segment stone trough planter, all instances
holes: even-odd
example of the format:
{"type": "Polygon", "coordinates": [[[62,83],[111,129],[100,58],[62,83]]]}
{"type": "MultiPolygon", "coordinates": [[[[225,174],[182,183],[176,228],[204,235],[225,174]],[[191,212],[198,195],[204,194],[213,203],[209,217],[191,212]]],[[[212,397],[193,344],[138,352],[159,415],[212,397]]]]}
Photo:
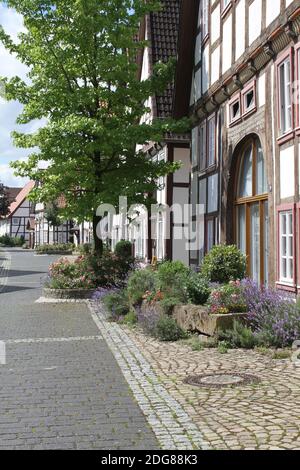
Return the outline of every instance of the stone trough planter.
{"type": "Polygon", "coordinates": [[[173,312],[173,317],[182,328],[187,331],[199,332],[201,334],[212,337],[215,336],[218,330],[225,330],[232,329],[233,327],[234,320],[245,321],[247,316],[247,313],[240,313],[216,315],[209,314],[206,307],[204,307],[193,305],[188,305],[184,306],[175,306],[173,312]]]}
{"type": "Polygon", "coordinates": [[[43,289],[44,297],[50,299],[55,299],[59,300],[64,299],[90,299],[95,291],[94,289],[57,289],[45,288],[43,289]]]}

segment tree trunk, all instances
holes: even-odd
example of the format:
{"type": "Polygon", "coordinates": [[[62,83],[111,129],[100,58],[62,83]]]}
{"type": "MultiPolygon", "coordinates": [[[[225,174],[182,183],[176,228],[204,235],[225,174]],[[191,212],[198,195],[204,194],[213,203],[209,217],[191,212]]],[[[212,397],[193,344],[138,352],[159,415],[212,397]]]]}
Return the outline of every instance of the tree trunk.
{"type": "Polygon", "coordinates": [[[98,237],[97,232],[97,228],[102,219],[102,217],[95,214],[93,217],[93,228],[94,246],[94,250],[96,255],[98,256],[102,256],[103,252],[103,243],[102,239],[98,237]]]}

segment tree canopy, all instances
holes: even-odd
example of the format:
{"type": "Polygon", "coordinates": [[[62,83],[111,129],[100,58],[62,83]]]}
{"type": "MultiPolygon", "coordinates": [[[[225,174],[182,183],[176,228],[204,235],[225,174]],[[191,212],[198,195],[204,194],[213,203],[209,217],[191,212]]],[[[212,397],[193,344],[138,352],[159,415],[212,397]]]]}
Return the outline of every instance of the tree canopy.
{"type": "Polygon", "coordinates": [[[175,164],[151,159],[139,148],[150,142],[162,142],[166,133],[185,131],[188,123],[157,119],[150,122],[143,122],[143,117],[149,110],[146,103],[148,98],[163,91],[172,78],[174,62],[156,64],[151,78],[140,80],[136,58],[140,50],[148,44],[138,38],[139,25],[146,14],[161,7],[156,0],[12,0],[5,0],[6,5],[23,15],[26,31],[19,34],[19,42],[15,44],[0,26],[0,40],[8,50],[29,67],[28,83],[17,77],[4,79],[7,100],[17,100],[23,104],[23,113],[18,117],[17,124],[26,124],[36,119],[44,119],[45,124],[33,134],[13,132],[15,146],[32,149],[28,162],[17,162],[13,164],[18,174],[42,182],[33,190],[33,198],[44,202],[53,201],[63,193],[66,200],[65,216],[82,220],[95,218],[95,210],[102,203],[116,204],[121,193],[136,203],[145,202],[145,195],[155,190],[158,178],[178,168],[175,164]]]}
{"type": "Polygon", "coordinates": [[[9,211],[9,207],[10,203],[8,197],[7,191],[5,186],[0,182],[0,217],[4,217],[8,215],[9,211]]]}

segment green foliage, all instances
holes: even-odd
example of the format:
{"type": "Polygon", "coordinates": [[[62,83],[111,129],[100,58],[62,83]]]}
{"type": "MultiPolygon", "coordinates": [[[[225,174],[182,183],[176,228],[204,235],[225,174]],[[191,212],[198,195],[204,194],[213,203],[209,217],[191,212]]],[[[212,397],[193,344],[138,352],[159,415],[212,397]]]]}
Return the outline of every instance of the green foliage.
{"type": "Polygon", "coordinates": [[[18,174],[43,183],[32,191],[31,198],[36,201],[51,202],[64,194],[66,204],[60,215],[66,219],[93,220],[94,235],[99,219],[96,215],[97,207],[103,203],[117,205],[120,194],[127,196],[129,203],[148,203],[148,194],[157,190],[159,178],[179,168],[180,164],[150,159],[140,148],[148,141],[161,142],[166,133],[186,131],[189,127],[188,121],[177,122],[157,119],[141,124],[141,119],[149,110],[147,106],[148,98],[164,91],[173,79],[174,71],[174,61],[155,64],[152,76],[142,82],[139,78],[136,58],[147,42],[138,39],[138,32],[145,15],[159,8],[158,0],[115,0],[93,0],[44,0],[4,0],[5,5],[13,8],[23,16],[26,29],[19,35],[20,41],[15,43],[0,26],[0,41],[6,49],[30,69],[29,80],[25,81],[18,77],[0,79],[4,83],[6,100],[18,100],[24,107],[17,124],[27,124],[44,117],[44,126],[32,133],[16,131],[13,135],[15,145],[20,148],[33,149],[27,161],[21,161],[11,164],[18,174]],[[40,161],[49,163],[41,168],[40,161]]]}
{"type": "Polygon", "coordinates": [[[165,297],[170,297],[179,299],[179,303],[183,303],[187,301],[187,295],[185,287],[189,276],[191,275],[191,270],[180,261],[167,261],[159,265],[157,272],[160,286],[160,290],[164,293],[165,297]]]}
{"type": "Polygon", "coordinates": [[[127,289],[130,300],[133,305],[136,305],[142,303],[144,297],[147,292],[156,292],[158,288],[159,284],[157,273],[150,268],[140,270],[136,271],[132,274],[130,276],[128,280],[127,289]]]}
{"type": "Polygon", "coordinates": [[[112,315],[113,317],[117,317],[124,316],[128,314],[130,310],[130,305],[127,291],[124,289],[119,292],[113,293],[107,295],[103,298],[103,302],[107,309],[112,315]]]}
{"type": "Polygon", "coordinates": [[[6,234],[2,236],[0,236],[0,244],[9,247],[22,247],[24,244],[24,240],[25,242],[24,236],[18,237],[12,237],[6,234]]]}
{"type": "Polygon", "coordinates": [[[166,315],[162,315],[159,319],[156,326],[156,334],[157,338],[161,341],[168,342],[173,342],[187,337],[187,333],[179,326],[173,318],[166,315]]]}
{"type": "Polygon", "coordinates": [[[233,329],[224,331],[218,333],[218,339],[226,343],[228,348],[232,348],[234,349],[238,348],[247,349],[252,349],[256,347],[259,343],[258,339],[250,328],[237,321],[234,321],[233,329]]]}
{"type": "Polygon", "coordinates": [[[186,285],[186,289],[188,301],[193,304],[198,305],[205,305],[210,295],[210,289],[207,280],[202,277],[201,275],[197,274],[191,274],[187,280],[186,285]]]}
{"type": "Polygon", "coordinates": [[[85,244],[79,245],[76,247],[76,251],[84,255],[91,254],[92,250],[92,244],[86,243],[85,244]]]}
{"type": "Polygon", "coordinates": [[[61,254],[68,253],[72,253],[75,247],[74,244],[69,243],[63,244],[65,243],[57,243],[59,244],[54,244],[50,245],[48,244],[40,245],[36,247],[36,252],[40,254],[48,254],[63,253],[61,254]]]}
{"type": "Polygon", "coordinates": [[[236,246],[221,245],[213,247],[211,251],[204,258],[201,268],[201,274],[211,282],[228,283],[231,281],[245,279],[246,271],[246,258],[236,246]]]}
{"type": "Polygon", "coordinates": [[[131,310],[124,316],[123,323],[124,324],[128,326],[135,326],[137,322],[137,317],[136,313],[132,310],[131,310]]]}
{"type": "Polygon", "coordinates": [[[130,241],[122,240],[116,244],[115,250],[115,254],[120,257],[125,258],[132,258],[132,254],[133,246],[131,242],[130,241]]]}
{"type": "Polygon", "coordinates": [[[45,218],[49,224],[53,227],[61,225],[60,212],[57,204],[55,203],[50,203],[52,204],[47,204],[45,211],[45,218]]]}
{"type": "Polygon", "coordinates": [[[6,217],[9,213],[9,209],[10,203],[8,198],[7,191],[6,187],[1,183],[0,184],[0,217],[2,216],[6,217]]]}
{"type": "Polygon", "coordinates": [[[227,354],[228,352],[228,345],[226,341],[220,341],[218,345],[218,349],[217,347],[219,353],[222,354],[227,354]]]}
{"type": "Polygon", "coordinates": [[[159,303],[164,313],[164,314],[169,315],[172,313],[174,307],[181,304],[180,300],[176,297],[164,297],[163,299],[159,301],[159,303]]]}

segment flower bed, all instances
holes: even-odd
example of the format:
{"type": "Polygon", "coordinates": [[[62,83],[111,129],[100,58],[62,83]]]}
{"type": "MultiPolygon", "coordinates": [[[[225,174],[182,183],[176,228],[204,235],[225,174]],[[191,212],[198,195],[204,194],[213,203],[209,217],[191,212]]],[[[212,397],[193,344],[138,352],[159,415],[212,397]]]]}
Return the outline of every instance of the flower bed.
{"type": "Polygon", "coordinates": [[[114,286],[122,286],[124,283],[129,271],[134,268],[134,263],[131,257],[124,256],[109,252],[105,252],[101,257],[94,254],[89,254],[78,256],[75,260],[71,260],[65,257],[51,264],[49,270],[49,276],[45,286],[45,294],[48,296],[52,295],[55,298],[71,298],[73,293],[73,298],[85,298],[90,297],[93,292],[100,287],[107,288],[114,286]]]}
{"type": "Polygon", "coordinates": [[[56,244],[50,245],[47,244],[43,245],[37,246],[35,250],[38,255],[48,254],[49,255],[70,255],[72,254],[74,249],[74,245],[72,244],[56,244]]]}

